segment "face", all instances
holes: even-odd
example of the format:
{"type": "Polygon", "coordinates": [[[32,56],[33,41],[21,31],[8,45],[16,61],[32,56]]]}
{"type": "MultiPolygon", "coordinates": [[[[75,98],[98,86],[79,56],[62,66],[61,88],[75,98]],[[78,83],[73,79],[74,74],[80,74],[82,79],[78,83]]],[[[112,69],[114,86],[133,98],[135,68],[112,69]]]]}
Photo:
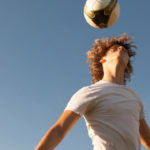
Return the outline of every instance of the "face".
{"type": "Polygon", "coordinates": [[[105,59],[103,60],[111,63],[116,62],[117,62],[121,63],[126,66],[127,66],[129,60],[129,56],[127,50],[125,49],[126,48],[120,45],[115,45],[113,46],[108,50],[106,54],[102,59],[105,59]]]}

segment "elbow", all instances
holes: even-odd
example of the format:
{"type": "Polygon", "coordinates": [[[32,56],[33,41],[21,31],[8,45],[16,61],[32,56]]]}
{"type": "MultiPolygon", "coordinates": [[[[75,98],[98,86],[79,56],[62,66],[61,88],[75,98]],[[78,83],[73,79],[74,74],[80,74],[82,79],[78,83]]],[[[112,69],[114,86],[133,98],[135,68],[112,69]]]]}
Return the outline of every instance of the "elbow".
{"type": "Polygon", "coordinates": [[[149,139],[145,141],[143,139],[142,141],[142,145],[146,148],[148,149],[146,150],[150,150],[150,139],[149,139]]]}
{"type": "MultiPolygon", "coordinates": [[[[42,146],[38,146],[33,150],[47,150],[47,147],[42,146]]],[[[52,150],[54,149],[48,148],[48,150],[52,150]]]]}
{"type": "Polygon", "coordinates": [[[147,148],[149,150],[150,150],[150,134],[149,132],[149,137],[148,137],[146,142],[147,148]]]}
{"type": "MultiPolygon", "coordinates": [[[[33,150],[43,150],[47,149],[45,146],[40,144],[41,145],[39,145],[33,150]]],[[[50,150],[50,149],[49,148],[49,150],[50,150]]],[[[52,149],[51,148],[51,150],[52,150],[52,149]]]]}
{"type": "Polygon", "coordinates": [[[147,145],[148,150],[150,150],[150,141],[147,145]]]}
{"type": "Polygon", "coordinates": [[[33,150],[42,150],[42,148],[41,147],[37,147],[33,150]]]}
{"type": "Polygon", "coordinates": [[[63,139],[63,134],[62,127],[58,124],[57,126],[57,123],[54,127],[53,131],[51,132],[54,132],[55,136],[56,138],[57,136],[57,140],[60,141],[63,139]]]}
{"type": "Polygon", "coordinates": [[[61,129],[59,125],[54,125],[45,135],[39,143],[35,149],[36,150],[53,150],[60,142],[62,140],[61,129]]]}

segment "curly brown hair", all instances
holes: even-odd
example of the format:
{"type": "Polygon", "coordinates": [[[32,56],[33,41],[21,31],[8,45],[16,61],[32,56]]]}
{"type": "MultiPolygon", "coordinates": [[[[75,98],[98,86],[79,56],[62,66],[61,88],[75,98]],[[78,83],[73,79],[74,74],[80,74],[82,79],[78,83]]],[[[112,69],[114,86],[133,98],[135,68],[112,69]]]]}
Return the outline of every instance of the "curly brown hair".
{"type": "Polygon", "coordinates": [[[130,78],[130,77],[133,72],[132,62],[130,58],[136,55],[136,52],[132,49],[137,47],[134,45],[133,44],[133,38],[128,36],[127,34],[121,34],[123,35],[116,37],[115,35],[113,38],[109,37],[108,38],[96,39],[95,42],[92,47],[87,53],[87,62],[89,65],[90,73],[92,77],[92,83],[95,83],[103,78],[104,73],[103,72],[103,68],[101,62],[100,64],[100,59],[104,56],[111,47],[115,45],[120,45],[124,47],[125,47],[128,52],[129,57],[129,61],[127,65],[127,69],[125,69],[124,80],[124,84],[126,84],[126,81],[131,79],[130,78]]]}

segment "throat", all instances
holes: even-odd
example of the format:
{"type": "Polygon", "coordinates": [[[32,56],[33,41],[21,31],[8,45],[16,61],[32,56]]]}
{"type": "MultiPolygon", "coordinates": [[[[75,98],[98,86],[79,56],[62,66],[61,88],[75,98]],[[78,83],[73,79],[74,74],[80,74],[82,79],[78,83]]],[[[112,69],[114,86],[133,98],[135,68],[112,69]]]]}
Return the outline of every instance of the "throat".
{"type": "Polygon", "coordinates": [[[124,83],[124,68],[123,68],[119,66],[115,66],[117,67],[112,67],[109,69],[105,68],[104,71],[104,75],[102,79],[104,81],[110,82],[123,85],[124,83]]]}

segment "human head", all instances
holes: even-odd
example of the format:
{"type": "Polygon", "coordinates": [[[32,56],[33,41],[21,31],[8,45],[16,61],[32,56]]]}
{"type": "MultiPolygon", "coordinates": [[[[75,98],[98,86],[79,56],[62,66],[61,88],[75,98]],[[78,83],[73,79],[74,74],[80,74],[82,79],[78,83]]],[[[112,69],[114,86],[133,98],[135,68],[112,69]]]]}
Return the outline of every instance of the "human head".
{"type": "Polygon", "coordinates": [[[133,72],[133,70],[131,58],[132,57],[136,55],[136,52],[132,49],[135,48],[135,45],[133,45],[133,41],[131,37],[130,37],[126,34],[121,34],[123,35],[116,37],[115,35],[113,38],[109,37],[109,38],[96,39],[95,42],[92,47],[87,53],[87,57],[88,57],[87,63],[89,63],[90,75],[91,73],[92,79],[92,83],[96,83],[98,81],[102,79],[104,74],[103,69],[102,63],[100,61],[102,57],[106,55],[107,51],[115,45],[120,45],[124,47],[127,51],[129,56],[129,60],[127,66],[126,70],[125,68],[124,79],[124,85],[128,79],[129,81],[130,79],[130,77],[133,72]]]}

